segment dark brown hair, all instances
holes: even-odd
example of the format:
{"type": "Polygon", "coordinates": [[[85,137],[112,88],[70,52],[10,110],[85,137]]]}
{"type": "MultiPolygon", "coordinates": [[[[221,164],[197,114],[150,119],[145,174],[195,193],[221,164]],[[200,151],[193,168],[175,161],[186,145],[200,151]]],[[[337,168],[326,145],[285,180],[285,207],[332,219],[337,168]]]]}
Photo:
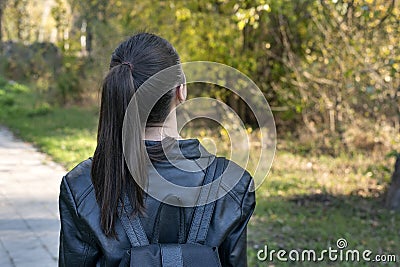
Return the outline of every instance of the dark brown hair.
{"type": "MultiPolygon", "coordinates": [[[[176,51],[170,43],[157,35],[146,33],[139,33],[121,43],[112,54],[110,69],[103,82],[97,140],[97,146],[93,158],[91,174],[97,200],[101,211],[100,224],[106,236],[117,238],[115,230],[115,222],[117,215],[118,203],[126,193],[132,205],[135,213],[144,211],[144,192],[136,181],[147,181],[147,173],[145,152],[145,146],[143,138],[143,127],[139,124],[133,128],[135,132],[131,133],[134,151],[130,151],[134,158],[132,173],[128,170],[123,153],[122,134],[123,123],[126,110],[132,97],[141,85],[152,76],[164,69],[179,64],[180,60],[176,51]]],[[[159,99],[151,111],[146,123],[156,123],[163,122],[169,113],[173,94],[171,90],[159,99]]],[[[140,113],[135,116],[140,117],[140,113]]]]}

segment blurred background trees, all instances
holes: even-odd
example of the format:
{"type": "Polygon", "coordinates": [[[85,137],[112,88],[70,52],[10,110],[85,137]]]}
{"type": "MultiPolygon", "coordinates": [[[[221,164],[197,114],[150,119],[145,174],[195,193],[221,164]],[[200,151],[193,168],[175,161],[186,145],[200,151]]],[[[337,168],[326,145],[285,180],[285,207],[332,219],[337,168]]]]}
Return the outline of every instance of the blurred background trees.
{"type": "MultiPolygon", "coordinates": [[[[1,55],[0,72],[6,78],[34,83],[37,90],[45,95],[47,103],[60,105],[90,103],[96,105],[99,84],[108,66],[108,60],[113,49],[120,41],[138,31],[145,30],[156,33],[166,38],[176,47],[183,61],[206,60],[224,63],[240,70],[254,80],[264,93],[273,109],[279,134],[288,140],[297,140],[293,148],[306,153],[316,148],[325,153],[337,154],[341,151],[395,149],[399,142],[400,118],[399,98],[400,90],[400,55],[399,51],[400,11],[399,2],[395,0],[322,0],[318,1],[306,0],[299,1],[283,0],[241,0],[235,1],[217,0],[160,1],[86,0],[0,0],[1,55]]],[[[190,93],[217,96],[233,107],[249,126],[256,127],[251,112],[242,101],[225,90],[214,89],[205,91],[199,86],[194,86],[190,93]]]]}

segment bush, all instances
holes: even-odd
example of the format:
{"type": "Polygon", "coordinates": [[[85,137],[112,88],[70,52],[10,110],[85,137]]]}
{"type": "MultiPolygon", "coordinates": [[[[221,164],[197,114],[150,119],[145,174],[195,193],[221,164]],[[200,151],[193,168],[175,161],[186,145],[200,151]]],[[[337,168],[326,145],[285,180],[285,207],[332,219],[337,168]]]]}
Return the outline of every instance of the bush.
{"type": "Polygon", "coordinates": [[[36,88],[41,91],[47,91],[61,69],[62,57],[58,48],[53,43],[41,43],[37,42],[30,45],[8,41],[3,44],[3,52],[1,56],[0,71],[0,75],[3,75],[5,78],[21,82],[34,83],[36,88]]]}
{"type": "Polygon", "coordinates": [[[50,114],[52,110],[52,107],[47,103],[42,103],[37,107],[27,113],[27,116],[30,117],[44,116],[50,114]]]}
{"type": "Polygon", "coordinates": [[[4,65],[2,67],[3,74],[6,78],[19,81],[26,80],[35,80],[41,77],[50,77],[56,74],[60,70],[62,59],[61,53],[55,45],[51,43],[39,43],[37,42],[30,45],[26,45],[19,43],[8,41],[3,44],[3,50],[2,61],[4,65]]]}
{"type": "Polygon", "coordinates": [[[7,85],[8,83],[8,81],[2,77],[0,75],[0,88],[1,88],[7,85]]]}
{"type": "Polygon", "coordinates": [[[0,105],[5,106],[13,106],[15,104],[15,100],[14,96],[8,95],[2,95],[1,89],[0,91],[0,105]]]}
{"type": "Polygon", "coordinates": [[[66,68],[68,69],[63,70],[58,76],[56,80],[56,89],[55,87],[56,99],[58,100],[59,104],[64,105],[70,100],[75,100],[73,99],[80,95],[81,90],[80,89],[80,84],[78,74],[70,69],[66,68]]]}

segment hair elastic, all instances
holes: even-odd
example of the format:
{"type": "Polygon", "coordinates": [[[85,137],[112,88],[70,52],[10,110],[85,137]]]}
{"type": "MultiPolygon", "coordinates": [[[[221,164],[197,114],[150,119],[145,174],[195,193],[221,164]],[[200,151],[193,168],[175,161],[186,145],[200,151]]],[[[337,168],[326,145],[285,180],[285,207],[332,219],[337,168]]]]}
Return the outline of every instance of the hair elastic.
{"type": "Polygon", "coordinates": [[[132,73],[134,68],[132,63],[130,62],[125,62],[127,61],[123,62],[122,61],[121,65],[125,65],[129,66],[129,67],[132,73]]]}

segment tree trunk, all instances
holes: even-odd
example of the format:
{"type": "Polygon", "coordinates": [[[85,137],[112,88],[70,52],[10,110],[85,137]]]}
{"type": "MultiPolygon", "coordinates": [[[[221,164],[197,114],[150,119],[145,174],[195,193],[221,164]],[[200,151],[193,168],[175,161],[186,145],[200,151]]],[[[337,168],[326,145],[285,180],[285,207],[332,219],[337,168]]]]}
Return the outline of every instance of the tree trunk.
{"type": "Polygon", "coordinates": [[[2,51],[3,38],[2,31],[2,27],[3,11],[3,3],[4,2],[0,1],[0,54],[2,51]]]}
{"type": "Polygon", "coordinates": [[[91,57],[93,36],[92,32],[91,23],[92,22],[89,22],[87,27],[86,36],[86,54],[89,56],[87,57],[91,57]]]}
{"type": "Polygon", "coordinates": [[[3,49],[3,34],[2,29],[3,31],[3,26],[2,21],[3,23],[3,17],[6,1],[7,0],[0,0],[0,53],[2,53],[3,49]]]}
{"type": "Polygon", "coordinates": [[[391,183],[389,188],[387,192],[386,202],[386,206],[390,209],[396,210],[396,211],[400,212],[400,154],[397,155],[397,156],[393,174],[391,179],[391,183]]]}

